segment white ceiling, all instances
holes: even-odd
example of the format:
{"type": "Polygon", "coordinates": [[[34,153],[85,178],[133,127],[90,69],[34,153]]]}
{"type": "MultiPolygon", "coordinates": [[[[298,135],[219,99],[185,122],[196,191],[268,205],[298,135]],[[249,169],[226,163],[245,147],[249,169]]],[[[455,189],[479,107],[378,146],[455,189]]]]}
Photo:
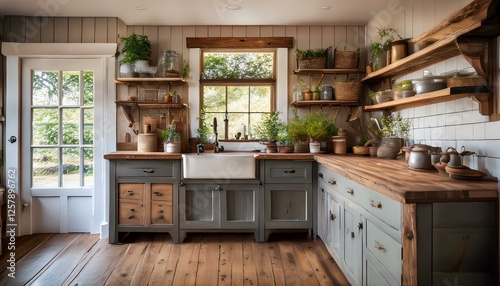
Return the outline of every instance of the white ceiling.
{"type": "Polygon", "coordinates": [[[373,16],[376,12],[388,7],[390,0],[42,0],[0,0],[0,16],[11,15],[67,17],[73,16],[106,17],[117,17],[121,19],[128,25],[330,25],[334,24],[349,25],[365,25],[373,16]],[[230,10],[239,6],[240,10],[230,10]],[[146,10],[139,10],[142,6],[146,10]],[[331,7],[326,10],[322,7],[331,7]]]}

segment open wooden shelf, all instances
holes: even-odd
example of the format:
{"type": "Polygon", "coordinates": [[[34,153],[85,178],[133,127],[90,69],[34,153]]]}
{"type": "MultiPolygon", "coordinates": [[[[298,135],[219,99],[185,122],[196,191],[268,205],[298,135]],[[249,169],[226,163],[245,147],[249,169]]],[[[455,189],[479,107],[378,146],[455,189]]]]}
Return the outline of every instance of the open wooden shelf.
{"type": "Polygon", "coordinates": [[[341,106],[356,106],[360,105],[359,101],[351,101],[331,100],[307,100],[303,101],[295,101],[291,103],[291,105],[296,107],[311,106],[315,105],[324,106],[336,106],[334,107],[341,106]]]}
{"type": "Polygon", "coordinates": [[[179,78],[168,78],[164,77],[160,78],[154,77],[136,77],[132,78],[116,78],[116,82],[118,83],[129,84],[133,83],[134,84],[138,84],[146,82],[149,83],[167,83],[173,85],[182,85],[186,83],[185,79],[179,78]]]}
{"type": "Polygon", "coordinates": [[[489,104],[491,94],[486,86],[470,86],[468,87],[452,87],[428,93],[419,94],[411,97],[399,99],[374,105],[364,106],[364,111],[381,111],[390,109],[399,110],[437,103],[445,102],[467,97],[471,97],[479,103],[479,112],[483,115],[487,115],[491,107],[489,104]]]}
{"type": "Polygon", "coordinates": [[[188,105],[184,103],[172,103],[152,102],[130,101],[115,101],[117,106],[121,106],[126,118],[129,122],[129,127],[131,127],[134,122],[133,112],[138,108],[153,109],[180,109],[188,107],[188,105]]]}
{"type": "Polygon", "coordinates": [[[293,71],[294,74],[309,74],[307,75],[316,74],[361,74],[365,72],[357,69],[298,69],[293,71]]]}

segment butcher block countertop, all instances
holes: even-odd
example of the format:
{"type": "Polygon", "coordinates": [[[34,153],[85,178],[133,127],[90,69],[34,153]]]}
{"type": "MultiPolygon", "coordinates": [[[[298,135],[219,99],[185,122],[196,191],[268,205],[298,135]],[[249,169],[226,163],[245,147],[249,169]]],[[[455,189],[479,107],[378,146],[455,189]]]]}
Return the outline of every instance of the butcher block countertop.
{"type": "Polygon", "coordinates": [[[447,174],[442,174],[437,171],[415,171],[408,168],[407,163],[401,160],[396,160],[382,159],[352,155],[343,156],[335,155],[315,155],[315,160],[329,169],[351,180],[403,203],[417,203],[447,201],[466,201],[490,199],[497,199],[499,187],[498,182],[495,178],[487,178],[480,180],[466,180],[450,178],[447,174]]]}
{"type": "MultiPolygon", "coordinates": [[[[486,177],[481,180],[466,180],[450,178],[447,174],[442,174],[436,171],[418,171],[410,170],[405,161],[398,160],[381,159],[363,156],[351,155],[318,154],[304,153],[257,153],[254,158],[264,160],[314,160],[336,173],[380,193],[403,203],[418,203],[448,201],[467,201],[493,199],[498,199],[499,186],[496,178],[486,177]]],[[[117,151],[104,155],[104,159],[115,160],[139,160],[143,159],[162,160],[182,160],[182,154],[178,153],[126,151],[117,151]]]]}

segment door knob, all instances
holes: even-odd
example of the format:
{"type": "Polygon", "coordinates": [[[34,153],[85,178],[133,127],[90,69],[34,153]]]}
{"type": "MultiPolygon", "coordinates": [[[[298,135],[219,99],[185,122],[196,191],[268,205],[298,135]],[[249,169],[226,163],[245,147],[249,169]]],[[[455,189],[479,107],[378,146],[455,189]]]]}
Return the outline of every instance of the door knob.
{"type": "Polygon", "coordinates": [[[17,140],[16,136],[12,136],[7,140],[11,143],[15,143],[17,140]]]}

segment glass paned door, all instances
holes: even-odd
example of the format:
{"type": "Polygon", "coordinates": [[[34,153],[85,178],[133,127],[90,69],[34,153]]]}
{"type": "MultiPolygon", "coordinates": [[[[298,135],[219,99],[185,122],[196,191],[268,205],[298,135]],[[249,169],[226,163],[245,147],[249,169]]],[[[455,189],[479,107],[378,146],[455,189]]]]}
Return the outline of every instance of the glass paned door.
{"type": "Polygon", "coordinates": [[[32,134],[31,138],[32,168],[31,188],[93,187],[93,169],[94,105],[94,71],[70,71],[32,70],[31,109],[32,134]]]}

